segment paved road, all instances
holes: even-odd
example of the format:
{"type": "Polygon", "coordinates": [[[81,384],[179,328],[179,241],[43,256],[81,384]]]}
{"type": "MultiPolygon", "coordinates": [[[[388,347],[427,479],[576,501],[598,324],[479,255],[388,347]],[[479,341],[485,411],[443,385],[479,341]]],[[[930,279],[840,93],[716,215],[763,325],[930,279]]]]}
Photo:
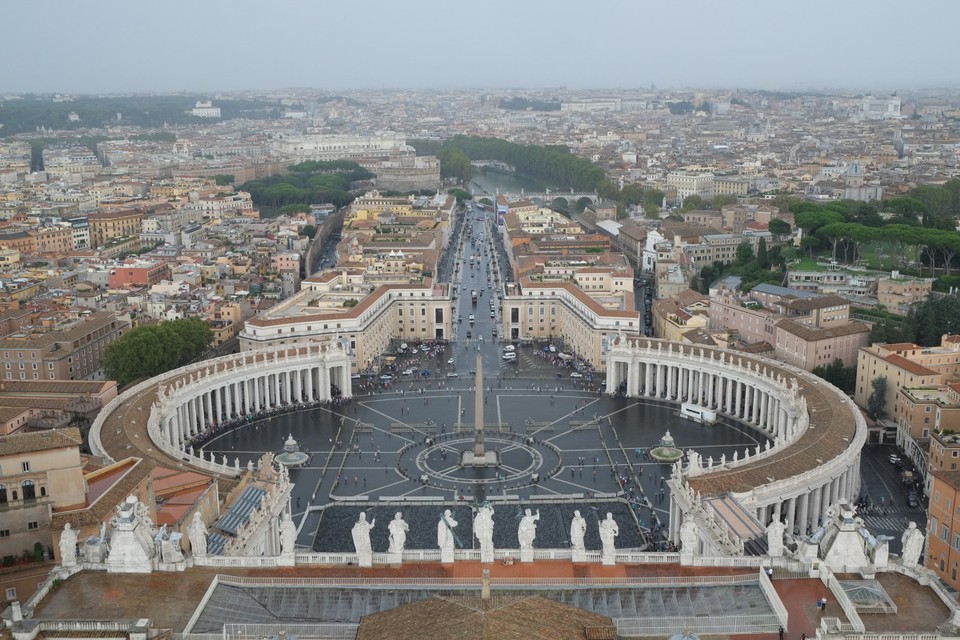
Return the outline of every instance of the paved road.
{"type": "Polygon", "coordinates": [[[902,453],[893,445],[882,445],[872,444],[864,447],[861,458],[861,473],[862,479],[861,500],[872,506],[860,510],[869,531],[875,535],[888,535],[894,538],[890,543],[890,552],[899,553],[901,548],[900,536],[910,521],[915,521],[920,529],[925,528],[926,514],[922,504],[917,507],[910,507],[907,500],[911,487],[901,484],[900,475],[903,470],[889,461],[889,455],[902,453]]]}

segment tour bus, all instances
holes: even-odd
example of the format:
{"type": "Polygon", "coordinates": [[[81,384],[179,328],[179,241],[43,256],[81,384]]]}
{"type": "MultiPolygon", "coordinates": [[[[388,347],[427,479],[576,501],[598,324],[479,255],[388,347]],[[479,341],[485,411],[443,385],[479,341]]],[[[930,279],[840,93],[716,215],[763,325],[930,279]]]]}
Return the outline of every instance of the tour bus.
{"type": "Polygon", "coordinates": [[[694,421],[706,424],[713,424],[716,420],[716,412],[712,410],[693,403],[685,403],[681,405],[680,413],[681,417],[687,418],[694,421]]]}

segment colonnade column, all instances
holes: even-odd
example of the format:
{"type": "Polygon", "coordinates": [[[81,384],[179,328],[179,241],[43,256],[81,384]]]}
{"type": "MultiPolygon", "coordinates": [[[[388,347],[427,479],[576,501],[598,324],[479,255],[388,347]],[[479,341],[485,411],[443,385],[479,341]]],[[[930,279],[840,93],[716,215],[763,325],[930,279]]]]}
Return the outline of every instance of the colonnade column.
{"type": "Polygon", "coordinates": [[[800,499],[799,522],[798,521],[799,533],[801,536],[805,535],[809,527],[808,517],[809,513],[809,500],[810,496],[809,492],[801,494],[800,499]]]}
{"type": "Polygon", "coordinates": [[[797,499],[795,496],[788,499],[787,504],[787,531],[792,534],[794,530],[796,515],[796,505],[797,499]]]}

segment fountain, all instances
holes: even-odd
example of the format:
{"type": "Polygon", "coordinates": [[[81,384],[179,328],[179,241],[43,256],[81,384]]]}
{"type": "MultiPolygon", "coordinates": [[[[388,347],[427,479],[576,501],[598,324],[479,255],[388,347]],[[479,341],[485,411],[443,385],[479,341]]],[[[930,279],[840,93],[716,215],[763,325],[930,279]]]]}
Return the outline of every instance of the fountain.
{"type": "Polygon", "coordinates": [[[290,433],[284,445],[283,452],[275,456],[275,460],[280,463],[289,468],[295,468],[301,466],[307,462],[309,458],[307,454],[301,451],[297,442],[290,433]]]}
{"type": "Polygon", "coordinates": [[[675,446],[675,443],[668,429],[665,434],[661,439],[659,445],[650,451],[650,457],[660,462],[667,462],[672,463],[682,458],[683,452],[675,446]]]}

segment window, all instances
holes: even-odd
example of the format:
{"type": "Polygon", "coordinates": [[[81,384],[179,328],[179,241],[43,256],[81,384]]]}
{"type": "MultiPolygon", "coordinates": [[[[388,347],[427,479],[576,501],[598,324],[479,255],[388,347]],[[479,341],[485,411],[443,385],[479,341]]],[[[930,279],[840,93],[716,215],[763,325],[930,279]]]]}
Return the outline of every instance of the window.
{"type": "Polygon", "coordinates": [[[30,470],[30,462],[28,461],[22,461],[21,466],[22,472],[29,472],[30,470]]]}
{"type": "Polygon", "coordinates": [[[0,538],[9,537],[10,533],[9,529],[2,529],[4,530],[0,530],[0,538]]]}
{"type": "Polygon", "coordinates": [[[36,521],[31,521],[33,522],[28,522],[28,530],[34,530],[38,529],[38,522],[36,521]]]}
{"type": "Polygon", "coordinates": [[[6,600],[16,600],[17,598],[16,592],[16,588],[11,587],[5,589],[5,594],[6,600]]]}

